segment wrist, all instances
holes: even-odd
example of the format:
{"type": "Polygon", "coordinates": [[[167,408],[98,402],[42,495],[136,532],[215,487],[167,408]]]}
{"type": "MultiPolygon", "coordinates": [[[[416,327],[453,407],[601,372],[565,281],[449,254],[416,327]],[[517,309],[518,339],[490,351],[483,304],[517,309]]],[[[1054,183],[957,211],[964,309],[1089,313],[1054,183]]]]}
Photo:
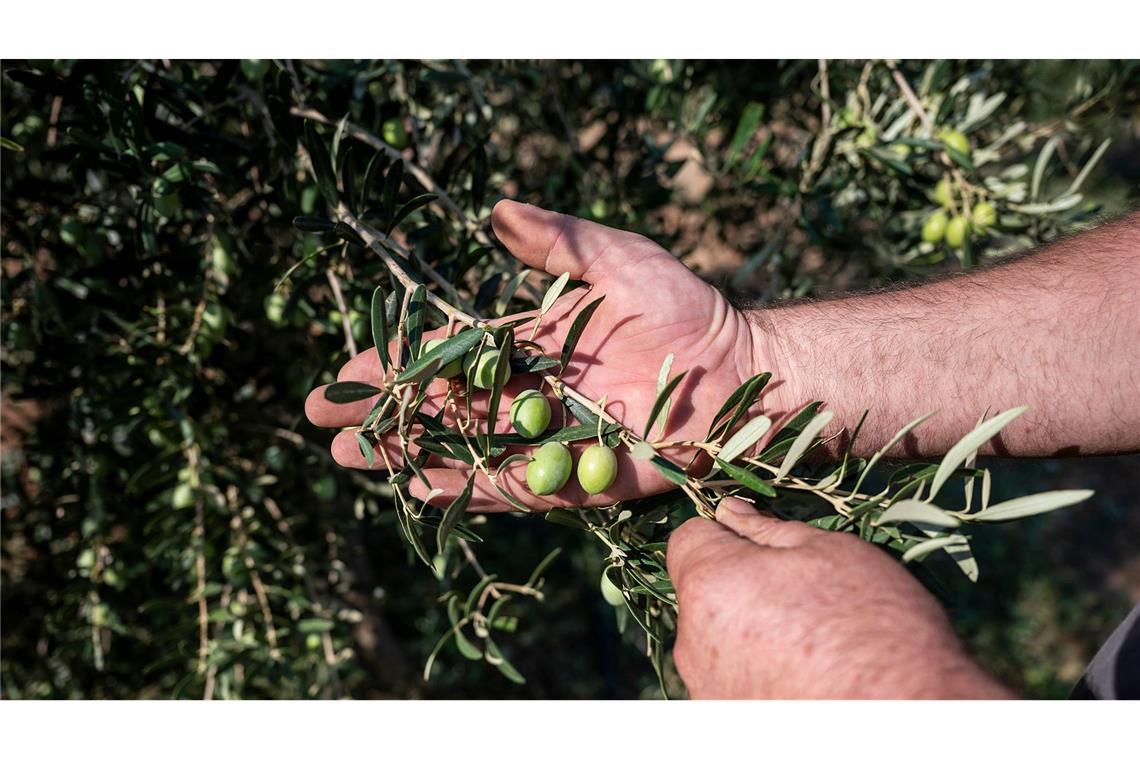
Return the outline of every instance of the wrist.
{"type": "Polygon", "coordinates": [[[772,376],[762,396],[762,406],[765,414],[776,422],[813,399],[811,391],[804,387],[804,381],[811,376],[798,341],[791,339],[788,329],[788,318],[790,309],[756,309],[744,311],[743,315],[749,330],[751,353],[749,362],[751,370],[743,374],[745,378],[767,371],[772,376]]]}

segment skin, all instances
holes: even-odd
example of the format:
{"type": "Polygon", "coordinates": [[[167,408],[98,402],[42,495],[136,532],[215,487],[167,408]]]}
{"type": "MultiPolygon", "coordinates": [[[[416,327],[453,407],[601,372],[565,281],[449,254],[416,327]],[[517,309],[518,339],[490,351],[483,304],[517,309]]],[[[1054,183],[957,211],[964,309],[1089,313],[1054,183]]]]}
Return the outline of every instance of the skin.
{"type": "MultiPolygon", "coordinates": [[[[497,205],[491,219],[498,238],[526,266],[587,281],[591,291],[566,293],[544,319],[536,340],[555,355],[576,312],[599,294],[608,295],[585,332],[565,379],[593,399],[608,395],[608,411],[635,431],[643,426],[654,398],[659,363],[672,350],[675,370],[688,369],[666,432],[668,440],[703,438],[714,410],[744,379],[764,370],[775,376],[761,398],[761,409],[778,424],[810,399],[824,400],[835,416],[827,434],[852,429],[865,409],[872,409],[854,447],[855,455],[869,456],[910,420],[933,410],[940,412],[903,440],[901,455],[937,457],[975,425],[981,412],[1030,405],[981,454],[1048,456],[1140,451],[1140,310],[1140,215],[1132,215],[1000,266],[914,288],[764,309],[736,308],[666,251],[642,236],[505,200],[497,205]]],[[[668,549],[669,571],[679,593],[678,668],[694,696],[881,697],[1000,697],[1008,694],[977,669],[962,652],[936,602],[892,559],[856,539],[758,515],[742,515],[725,504],[714,522],[695,517],[673,534],[668,549]]],[[[599,505],[660,492],[671,487],[647,464],[620,452],[619,477],[611,488],[592,498],[572,481],[556,496],[536,498],[523,486],[525,462],[506,468],[503,486],[530,506],[599,505]]],[[[311,422],[328,428],[359,424],[372,402],[333,406],[318,387],[305,403],[311,422]]],[[[432,461],[426,474],[441,492],[431,503],[445,505],[463,488],[468,474],[460,464],[432,461]]],[[[339,379],[383,383],[375,352],[366,351],[341,368],[339,379]]],[[[333,440],[332,453],[342,466],[365,467],[351,432],[342,432],[333,440]]],[[[477,511],[502,511],[510,508],[480,474],[471,505],[477,511]]],[[[537,381],[529,376],[510,381],[495,428],[507,432],[510,401],[537,381]]],[[[437,409],[447,387],[437,382],[427,409],[437,409]]],[[[382,452],[395,462],[399,447],[388,439],[382,452]]],[[[412,494],[422,498],[429,489],[413,480],[412,494]]],[[[485,394],[475,394],[475,413],[485,409],[485,394]]],[[[590,441],[573,444],[575,459],[590,441]]]]}

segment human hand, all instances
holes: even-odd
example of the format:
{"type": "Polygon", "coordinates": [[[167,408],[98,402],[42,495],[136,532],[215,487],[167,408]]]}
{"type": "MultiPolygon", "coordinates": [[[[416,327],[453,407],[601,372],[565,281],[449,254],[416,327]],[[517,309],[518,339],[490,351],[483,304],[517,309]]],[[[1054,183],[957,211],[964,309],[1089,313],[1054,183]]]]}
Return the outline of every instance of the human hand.
{"type": "Polygon", "coordinates": [[[667,553],[668,571],[676,589],[679,613],[674,662],[693,698],[1007,698],[1012,695],[979,669],[963,650],[938,602],[904,569],[878,548],[849,534],[829,533],[798,522],[786,522],[759,512],[743,500],[728,498],[717,508],[716,521],[692,517],[670,536],[667,553]]]}
{"type": "MultiPolygon", "coordinates": [[[[640,433],[655,401],[658,371],[666,355],[674,353],[673,375],[688,369],[688,374],[675,391],[665,435],[669,440],[700,440],[706,435],[712,415],[733,390],[757,371],[756,347],[748,321],[714,288],[703,281],[667,251],[643,236],[511,201],[501,201],[494,209],[491,222],[498,238],[523,264],[558,276],[565,272],[591,286],[564,294],[544,317],[534,339],[548,355],[557,357],[575,316],[584,306],[604,294],[605,298],[584,332],[562,379],[594,401],[607,397],[606,410],[620,422],[640,433]]],[[[525,462],[515,461],[504,469],[498,482],[511,496],[534,508],[601,505],[661,492],[673,487],[650,463],[632,459],[619,449],[619,475],[611,487],[599,495],[586,494],[574,478],[556,495],[535,498],[525,486],[525,462]]],[[[314,424],[325,427],[358,425],[372,406],[372,400],[336,405],[324,399],[324,386],[314,390],[306,401],[306,414],[314,424]]],[[[430,502],[446,506],[465,486],[471,467],[461,462],[432,458],[424,473],[439,492],[430,502]]],[[[384,380],[375,350],[361,353],[340,368],[338,381],[354,380],[381,386],[384,380]]],[[[510,403],[521,391],[541,386],[537,375],[514,376],[504,389],[495,430],[508,432],[510,403]]],[[[512,508],[481,472],[476,480],[469,510],[500,511],[512,508]]],[[[352,432],[344,431],[335,438],[331,449],[337,462],[347,467],[367,468],[352,432]]],[[[436,379],[424,409],[436,413],[447,396],[447,382],[436,379]]],[[[399,441],[392,434],[380,444],[393,464],[400,462],[399,441]]],[[[485,415],[488,392],[475,391],[473,413],[485,415]]],[[[423,499],[430,489],[415,478],[410,482],[411,495],[423,499]]],[[[576,457],[591,441],[570,444],[576,457]]],[[[662,453],[683,455],[690,456],[692,451],[666,448],[662,453]]],[[[555,403],[553,427],[562,422],[555,403]]],[[[443,335],[443,330],[425,335],[425,340],[443,335]]],[[[451,426],[455,420],[447,410],[444,421],[451,426]]]]}

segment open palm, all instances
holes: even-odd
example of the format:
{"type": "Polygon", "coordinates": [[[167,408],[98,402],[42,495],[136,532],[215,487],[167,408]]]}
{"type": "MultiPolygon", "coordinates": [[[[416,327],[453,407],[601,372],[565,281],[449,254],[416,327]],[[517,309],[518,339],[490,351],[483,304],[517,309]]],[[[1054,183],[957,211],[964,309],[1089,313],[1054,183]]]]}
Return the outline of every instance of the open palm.
{"type": "MultiPolygon", "coordinates": [[[[501,201],[493,211],[492,222],[496,234],[516,258],[528,266],[586,282],[591,288],[566,293],[544,317],[535,339],[548,355],[557,357],[576,314],[599,296],[605,296],[584,332],[562,379],[594,402],[605,398],[607,413],[640,434],[656,397],[658,372],[667,354],[674,353],[671,375],[689,372],[672,394],[673,401],[662,438],[679,441],[704,438],[715,410],[742,381],[755,372],[755,348],[749,322],[714,288],[700,279],[668,252],[643,236],[511,201],[501,201]]],[[[648,462],[634,460],[619,449],[619,477],[609,489],[598,495],[585,494],[573,478],[559,494],[536,498],[525,487],[525,461],[512,462],[501,473],[498,484],[515,498],[535,508],[600,505],[665,491],[672,487],[648,462]]],[[[312,423],[327,427],[357,426],[371,407],[372,400],[336,405],[324,399],[323,387],[312,391],[305,406],[312,423]]],[[[462,462],[432,458],[424,472],[434,489],[443,489],[431,502],[446,505],[465,485],[471,468],[462,462]]],[[[343,366],[338,379],[382,384],[382,374],[375,351],[365,351],[343,366]]],[[[510,505],[482,474],[477,477],[470,509],[486,511],[510,509],[510,505]]],[[[495,430],[507,432],[509,403],[519,392],[542,384],[536,375],[519,375],[506,384],[495,430]]],[[[334,439],[331,451],[340,465],[367,468],[352,432],[343,432],[334,439]]],[[[428,411],[437,411],[448,393],[446,381],[436,380],[425,406],[428,411]]],[[[384,440],[376,465],[399,460],[398,438],[384,440]]],[[[485,413],[487,392],[477,392],[472,404],[476,414],[485,413]]],[[[430,490],[414,478],[410,486],[412,495],[423,499],[430,490]]],[[[576,457],[591,441],[569,444],[576,457]]],[[[557,412],[552,425],[562,423],[557,412]]]]}

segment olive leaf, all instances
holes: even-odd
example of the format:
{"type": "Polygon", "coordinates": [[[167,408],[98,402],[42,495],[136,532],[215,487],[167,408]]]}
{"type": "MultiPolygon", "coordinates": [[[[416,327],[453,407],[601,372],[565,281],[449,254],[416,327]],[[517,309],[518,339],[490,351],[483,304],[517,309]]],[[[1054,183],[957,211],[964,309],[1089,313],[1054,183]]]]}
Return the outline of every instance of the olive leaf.
{"type": "Polygon", "coordinates": [[[385,312],[385,295],[382,287],[378,286],[373,291],[370,308],[370,318],[372,334],[376,351],[381,365],[386,371],[389,367],[391,360],[389,349],[389,340],[388,325],[385,312]]]}
{"type": "MultiPolygon", "coordinates": [[[[646,423],[642,437],[647,439],[654,423],[659,415],[669,402],[670,395],[687,374],[687,369],[675,377],[660,389],[655,400],[646,423]]],[[[663,421],[663,428],[668,421],[663,421]]],[[[672,357],[671,353],[668,357],[672,357]]],[[[667,366],[665,370],[667,373],[667,366]]]]}
{"type": "Polygon", "coordinates": [[[359,431],[354,434],[360,450],[360,451],[366,462],[367,467],[370,469],[374,466],[375,452],[373,446],[363,434],[359,431]]]}
{"type": "Polygon", "coordinates": [[[750,490],[768,497],[775,497],[777,494],[776,490],[753,471],[732,464],[718,457],[715,462],[725,473],[750,490]]]}
{"type": "Polygon", "coordinates": [[[1095,491],[1084,489],[1050,491],[1016,498],[993,505],[980,512],[967,516],[971,521],[982,522],[995,522],[1013,520],[1044,513],[1076,504],[1091,497],[1095,491]]]}
{"type": "Polygon", "coordinates": [[[570,272],[563,272],[552,284],[544,296],[540,306],[539,312],[540,316],[545,315],[553,306],[562,293],[570,279],[570,272]]]}
{"type": "Polygon", "coordinates": [[[335,382],[326,387],[324,395],[327,400],[339,404],[351,403],[374,396],[382,391],[382,389],[366,383],[354,381],[335,382]]]}
{"type": "Polygon", "coordinates": [[[970,455],[975,450],[998,433],[1008,424],[1026,411],[1029,407],[1021,406],[1006,411],[980,424],[953,446],[944,456],[939,465],[931,483],[928,500],[933,500],[944,483],[970,455]]]}
{"type": "Polygon", "coordinates": [[[568,365],[579,340],[587,324],[598,307],[605,300],[605,296],[601,296],[588,304],[577,314],[568,332],[561,352],[560,363],[563,372],[568,365]]]}
{"type": "Polygon", "coordinates": [[[437,550],[442,553],[453,528],[463,518],[472,495],[476,472],[472,470],[463,489],[449,505],[445,510],[436,532],[437,550]]]}
{"type": "Polygon", "coordinates": [[[811,445],[821,430],[830,422],[834,415],[832,411],[824,411],[808,422],[792,444],[777,473],[777,479],[781,479],[788,474],[811,445]]]}
{"type": "Polygon", "coordinates": [[[914,499],[905,499],[894,503],[889,507],[874,521],[875,526],[901,522],[909,522],[921,528],[930,528],[934,530],[957,527],[960,523],[958,518],[927,502],[914,499]]]}

